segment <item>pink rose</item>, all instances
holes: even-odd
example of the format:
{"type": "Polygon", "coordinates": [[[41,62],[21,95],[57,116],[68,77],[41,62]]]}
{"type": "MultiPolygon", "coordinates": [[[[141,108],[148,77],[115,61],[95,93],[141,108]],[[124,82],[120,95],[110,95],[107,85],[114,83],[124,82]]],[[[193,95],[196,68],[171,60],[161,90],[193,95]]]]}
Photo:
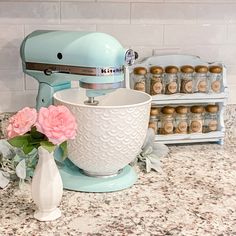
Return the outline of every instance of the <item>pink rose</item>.
{"type": "Polygon", "coordinates": [[[12,138],[16,136],[25,134],[26,133],[31,130],[31,128],[35,123],[37,119],[37,113],[36,109],[27,107],[26,107],[19,111],[9,119],[9,124],[7,128],[7,132],[8,138],[12,138]]]}
{"type": "Polygon", "coordinates": [[[77,125],[74,117],[66,106],[54,106],[52,105],[47,108],[43,107],[39,110],[38,121],[37,119],[36,126],[37,130],[47,136],[48,140],[54,144],[56,145],[61,143],[69,139],[74,139],[76,135],[76,133],[77,125]]]}

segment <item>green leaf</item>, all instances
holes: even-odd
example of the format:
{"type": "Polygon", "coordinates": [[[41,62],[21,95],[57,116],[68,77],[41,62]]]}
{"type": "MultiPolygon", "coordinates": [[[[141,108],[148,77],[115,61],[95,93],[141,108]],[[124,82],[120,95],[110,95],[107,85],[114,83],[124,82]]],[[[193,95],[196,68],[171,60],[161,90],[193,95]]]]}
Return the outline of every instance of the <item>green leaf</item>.
{"type": "Polygon", "coordinates": [[[27,144],[23,146],[23,151],[26,155],[30,153],[34,148],[34,146],[30,144],[27,144]]]}
{"type": "Polygon", "coordinates": [[[55,150],[56,146],[52,143],[48,141],[44,141],[40,142],[40,145],[44,148],[49,152],[53,152],[55,150]]]}
{"type": "Polygon", "coordinates": [[[36,127],[34,127],[31,129],[31,133],[30,131],[32,139],[36,140],[40,139],[43,140],[45,136],[45,135],[41,133],[36,130],[36,127]]]}
{"type": "Polygon", "coordinates": [[[66,159],[68,155],[67,143],[65,140],[64,142],[60,144],[60,147],[62,151],[62,159],[65,160],[66,159]]]}
{"type": "Polygon", "coordinates": [[[9,139],[8,141],[12,146],[20,148],[27,144],[28,143],[28,139],[29,135],[28,134],[26,135],[19,136],[9,139]]]}

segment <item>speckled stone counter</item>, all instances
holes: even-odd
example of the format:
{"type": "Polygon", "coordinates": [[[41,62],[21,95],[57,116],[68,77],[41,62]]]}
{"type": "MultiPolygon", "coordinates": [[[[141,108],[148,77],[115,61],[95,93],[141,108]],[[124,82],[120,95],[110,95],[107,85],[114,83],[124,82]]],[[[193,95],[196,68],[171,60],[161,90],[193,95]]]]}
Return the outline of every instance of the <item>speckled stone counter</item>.
{"type": "Polygon", "coordinates": [[[12,184],[6,189],[0,191],[0,235],[43,235],[48,236],[53,235],[57,236],[62,235],[174,235],[217,236],[236,235],[236,136],[235,132],[236,124],[236,106],[228,106],[225,115],[227,133],[224,146],[213,144],[202,144],[171,146],[169,155],[161,160],[163,173],[151,172],[147,174],[138,165],[136,168],[139,174],[139,178],[137,182],[132,188],[118,192],[110,193],[85,193],[69,191],[64,191],[63,198],[60,207],[64,216],[53,222],[39,222],[33,218],[34,205],[30,196],[29,185],[20,190],[12,184]]]}

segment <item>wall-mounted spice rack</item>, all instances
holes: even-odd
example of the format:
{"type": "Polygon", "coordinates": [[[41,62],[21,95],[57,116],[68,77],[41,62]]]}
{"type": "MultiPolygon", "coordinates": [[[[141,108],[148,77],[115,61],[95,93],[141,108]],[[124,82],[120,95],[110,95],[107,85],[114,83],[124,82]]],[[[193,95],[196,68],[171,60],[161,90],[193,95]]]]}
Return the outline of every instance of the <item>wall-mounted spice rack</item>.
{"type": "MultiPolygon", "coordinates": [[[[182,93],[180,88],[181,80],[178,73],[179,89],[178,93],[167,94],[162,90],[161,94],[153,95],[152,96],[153,99],[152,104],[157,107],[172,106],[172,107],[183,106],[189,107],[193,106],[200,105],[205,107],[210,104],[216,105],[219,107],[218,116],[218,126],[217,131],[214,131],[206,133],[193,133],[179,134],[175,133],[171,134],[156,134],[155,142],[169,144],[186,143],[209,142],[218,142],[219,144],[223,144],[224,135],[225,131],[224,120],[224,109],[228,95],[228,90],[226,78],[226,67],[221,63],[216,62],[210,63],[204,61],[200,58],[196,56],[186,55],[165,55],[163,56],[158,56],[150,57],[138,64],[136,64],[129,68],[131,88],[134,88],[135,84],[132,78],[135,68],[140,67],[146,68],[147,74],[151,74],[150,68],[157,66],[163,68],[167,68],[167,72],[170,69],[169,66],[174,66],[180,68],[186,65],[191,65],[194,69],[200,65],[210,68],[212,65],[222,68],[221,75],[221,86],[220,90],[216,92],[212,91],[210,84],[209,87],[209,91],[203,93],[194,91],[194,90],[190,93],[182,93]]],[[[149,87],[151,83],[151,80],[149,76],[149,85],[145,84],[147,93],[147,90],[152,92],[152,88],[149,87]]],[[[193,85],[196,78],[196,75],[193,79],[193,85]]],[[[143,88],[140,83],[138,88],[143,88]]],[[[162,82],[165,83],[165,75],[162,82]]],[[[208,80],[210,80],[210,75],[208,75],[208,80]]],[[[157,91],[161,91],[159,86],[157,91]]],[[[181,74],[181,68],[179,71],[181,74]]],[[[163,83],[163,88],[165,85],[163,83]]]]}

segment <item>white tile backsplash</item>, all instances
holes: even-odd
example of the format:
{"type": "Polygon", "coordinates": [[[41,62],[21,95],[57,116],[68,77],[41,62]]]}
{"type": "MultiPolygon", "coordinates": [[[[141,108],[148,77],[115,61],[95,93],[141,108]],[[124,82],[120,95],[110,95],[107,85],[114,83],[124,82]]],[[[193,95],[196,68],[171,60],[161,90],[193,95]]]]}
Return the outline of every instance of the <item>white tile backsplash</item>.
{"type": "Polygon", "coordinates": [[[7,2],[0,2],[0,24],[54,24],[58,24],[60,21],[60,3],[58,2],[35,2],[37,1],[31,2],[9,2],[5,1],[7,2]]]}
{"type": "Polygon", "coordinates": [[[104,32],[110,34],[115,37],[123,44],[136,46],[149,45],[149,46],[162,45],[163,43],[163,26],[161,25],[98,25],[97,27],[97,31],[104,32]]]}
{"type": "Polygon", "coordinates": [[[164,44],[168,46],[177,45],[206,45],[223,44],[226,42],[227,34],[227,27],[224,25],[194,25],[190,24],[192,25],[166,25],[164,31],[164,44]]]}
{"type": "Polygon", "coordinates": [[[167,4],[161,3],[132,3],[131,6],[131,23],[138,24],[177,24],[194,23],[196,20],[196,6],[192,4],[171,4],[165,3],[167,4]]]}
{"type": "MultiPolygon", "coordinates": [[[[8,91],[8,92],[15,91],[24,91],[24,75],[22,70],[16,71],[18,70],[0,70],[1,79],[0,80],[0,93],[8,91]]],[[[2,101],[1,102],[2,104],[2,101]]]]}
{"type": "MultiPolygon", "coordinates": [[[[236,4],[224,3],[224,1],[222,1],[221,4],[202,4],[196,5],[197,18],[197,22],[200,23],[214,23],[212,24],[219,23],[236,23],[236,13],[235,15],[236,9],[236,4]]],[[[235,0],[234,3],[236,3],[235,0]]]]}
{"type": "Polygon", "coordinates": [[[21,64],[20,53],[19,48],[13,47],[4,47],[0,48],[0,70],[4,70],[15,71],[21,69],[21,64]]]}
{"type": "Polygon", "coordinates": [[[120,24],[125,23],[130,23],[130,3],[119,3],[87,2],[61,2],[61,23],[75,23],[73,24],[80,23],[97,24],[102,23],[100,24],[108,23],[108,24],[112,23],[116,23],[120,24]]]}
{"type": "Polygon", "coordinates": [[[25,75],[25,86],[26,90],[36,90],[38,89],[38,85],[39,85],[38,81],[32,77],[28,76],[30,75],[25,75]]]}
{"type": "Polygon", "coordinates": [[[62,24],[58,25],[26,25],[25,28],[25,35],[27,35],[36,30],[58,30],[75,31],[96,31],[96,25],[94,24],[83,24],[69,25],[65,25],[62,24]]]}
{"type": "MultiPolygon", "coordinates": [[[[19,46],[21,43],[24,37],[24,26],[22,25],[0,25],[0,33],[1,31],[0,38],[0,48],[6,48],[15,47],[19,48],[19,46]]],[[[1,19],[0,22],[1,24],[1,19]]]]}
{"type": "Polygon", "coordinates": [[[236,103],[236,62],[235,58],[236,52],[236,0],[30,0],[18,0],[0,1],[0,111],[13,111],[27,105],[34,106],[38,83],[35,79],[23,75],[20,56],[19,53],[20,45],[24,37],[33,31],[39,29],[45,29],[91,31],[98,31],[105,32],[114,36],[126,47],[134,48],[139,54],[139,60],[152,55],[175,54],[188,54],[197,55],[208,61],[221,61],[225,63],[228,69],[228,82],[230,90],[230,94],[229,103],[236,103]]]}
{"type": "Polygon", "coordinates": [[[10,91],[0,92],[0,99],[1,103],[0,108],[2,109],[0,110],[1,112],[10,111],[8,112],[16,111],[23,108],[23,107],[27,106],[31,107],[35,107],[35,102],[37,93],[36,90],[33,90],[29,91],[10,91]]]}

